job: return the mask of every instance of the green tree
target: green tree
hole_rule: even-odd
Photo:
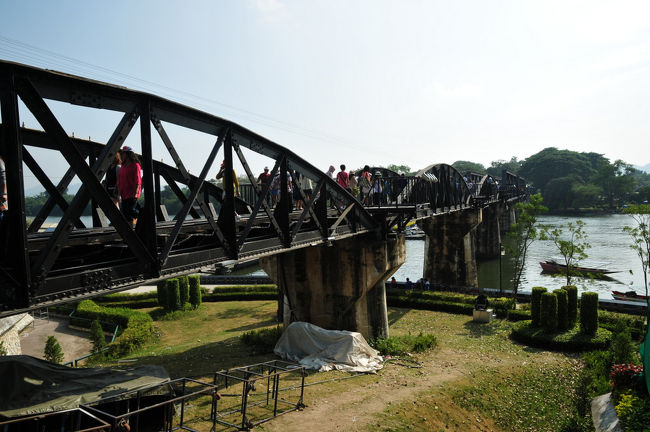
[[[101,351],[106,345],[106,341],[105,334],[101,325],[97,319],[92,321],[90,329],[90,339],[93,345],[92,352],[97,353]]]
[[[397,173],[402,172],[406,175],[408,176],[413,174],[410,167],[406,165],[401,165],[391,164],[386,167],[386,168]],[[361,172],[360,168],[358,171]]]
[[[597,206],[599,202],[599,198],[602,194],[602,188],[596,185],[588,183],[574,183],[571,190],[572,200],[571,207],[579,209],[593,207]]]
[[[622,229],[632,237],[632,243],[630,246],[637,254],[640,260],[644,278],[645,295],[648,296],[648,274],[650,254],[650,204],[636,205],[627,208],[624,212],[632,216],[636,223],[635,227],[626,226]]]
[[[53,336],[48,336],[44,350],[44,354],[45,360],[56,364],[60,364],[63,360],[64,356],[60,345],[57,339]]]
[[[564,238],[564,231],[562,228],[546,229],[544,235],[549,237],[554,243],[562,257],[566,266],[566,285],[571,285],[571,277],[576,274],[574,269],[580,261],[588,257],[585,250],[591,247],[587,240],[587,235],[584,230],[585,222],[578,220],[574,223],[568,221],[568,236]]]
[[[518,161],[517,157],[513,156],[510,160],[511,161],[499,160],[491,162],[491,166],[487,168],[487,174],[494,176],[501,177],[504,170],[505,170],[513,174],[518,174],[521,169],[522,163],[521,161]]]
[[[602,188],[607,200],[608,205],[611,209],[615,207],[614,201],[617,199],[622,199],[633,191],[636,182],[633,176],[633,167],[621,160],[616,160],[612,165],[608,162],[602,163],[593,179],[595,184]]]
[[[486,174],[486,169],[482,164],[468,161],[458,160],[451,165],[459,171],[459,172],[464,174],[468,172],[472,172],[480,174]]]
[[[559,150],[554,147],[549,147],[531,156],[522,162],[521,170],[517,173],[542,191],[548,206],[551,207],[551,199],[548,195],[547,184],[550,180],[569,176],[573,176],[586,182],[596,173],[600,164],[609,162],[603,156],[595,153],[582,153],[566,150]]]
[[[0,341],[0,356],[5,356],[9,353],[8,352],[4,344],[4,341]]]
[[[546,202],[550,209],[554,210],[559,209],[565,209],[571,207],[574,200],[573,190],[575,185],[580,183],[580,179],[575,176],[572,175],[568,176],[551,179],[543,188],[543,192]]]
[[[527,253],[530,246],[544,231],[539,231],[537,227],[537,216],[549,210],[543,204],[543,198],[539,193],[531,196],[529,201],[524,203],[517,203],[515,207],[519,215],[516,222],[512,224],[507,234],[507,240],[505,244],[506,251],[511,258],[513,265],[513,275],[512,279],[513,297],[516,298],[526,260]]]

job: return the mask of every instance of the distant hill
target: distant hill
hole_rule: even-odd
[[[643,166],[635,166],[635,168],[636,168],[647,173],[650,173],[650,163]]]

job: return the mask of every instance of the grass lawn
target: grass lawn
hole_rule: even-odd
[[[436,336],[439,345],[434,350],[414,356],[422,368],[410,368],[389,363],[377,374],[315,384],[305,389],[306,409],[279,417],[256,428],[262,431],[376,431],[560,431],[572,422],[579,388],[577,381],[582,365],[577,356],[539,350],[514,343],[509,338],[512,323],[500,320],[485,324],[475,324],[469,316],[427,311],[389,308],[390,335],[429,333]],[[157,321],[155,325],[160,335],[159,340],[128,356],[138,364],[158,364],[164,366],[172,377],[211,377],[213,372],[235,366],[241,366],[276,358],[272,355],[252,355],[252,349],[239,342],[239,336],[246,331],[275,326],[276,301],[249,301],[242,302],[204,303],[198,311],[185,313],[182,319],[171,321]],[[340,372],[309,374],[307,384],[351,376]]]

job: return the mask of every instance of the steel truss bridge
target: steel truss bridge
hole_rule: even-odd
[[[382,168],[372,168],[382,172],[382,197],[363,204],[319,169],[291,151],[235,123],[161,97],[71,75],[0,60],[0,99],[2,119],[0,126],[0,154],[5,160],[9,209],[0,228],[0,316],[7,315],[117,291],[198,270],[211,264],[248,260],[303,247],[324,244],[343,238],[370,233],[380,237],[403,229],[409,221],[506,200],[518,200],[525,196],[524,180],[505,172],[500,180],[487,176],[472,178],[470,183],[453,167],[443,164],[433,165],[409,178]],[[139,138],[143,188],[142,209],[135,228],[126,220],[101,184],[114,157],[129,135]],[[62,125],[63,119],[52,112],[53,101],[90,110],[109,110],[121,114],[107,142],[95,142],[70,136]],[[213,136],[210,152],[198,175],[190,173],[165,128],[173,125]],[[248,164],[245,151],[273,160],[272,177],[279,172],[280,190],[278,204],[270,206],[269,183],[261,188],[256,185],[256,177]],[[26,217],[24,184],[25,166],[47,191],[48,199],[33,219]],[[42,148],[61,156],[69,168],[55,185],[35,156]],[[296,171],[313,181],[313,190],[309,196],[295,183],[305,203],[303,210],[292,210],[288,172]],[[243,199],[234,196],[232,167],[238,160],[250,182]],[[161,179],[169,186],[180,204],[180,210],[171,220],[161,202]],[[156,133],[174,162],[167,165],[153,159],[152,138]],[[208,181],[208,172],[220,158],[226,164],[223,189]],[[22,128],[19,106],[29,110],[43,130]],[[56,207],[64,213],[53,229],[43,230],[43,223]],[[83,184],[70,201],[63,194],[76,176]],[[88,206],[92,212],[92,226],[86,226],[80,217]],[[499,189],[487,187],[499,181]],[[132,130],[139,120],[139,131]]]

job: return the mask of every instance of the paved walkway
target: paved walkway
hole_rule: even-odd
[[[34,326],[30,325],[20,334],[22,354],[44,359],[44,350],[47,338],[51,335],[56,337],[62,348],[64,355],[64,363],[89,354],[92,348],[92,344],[89,339],[89,333],[68,328],[68,318],[54,318],[50,317],[49,319],[34,319]]]

